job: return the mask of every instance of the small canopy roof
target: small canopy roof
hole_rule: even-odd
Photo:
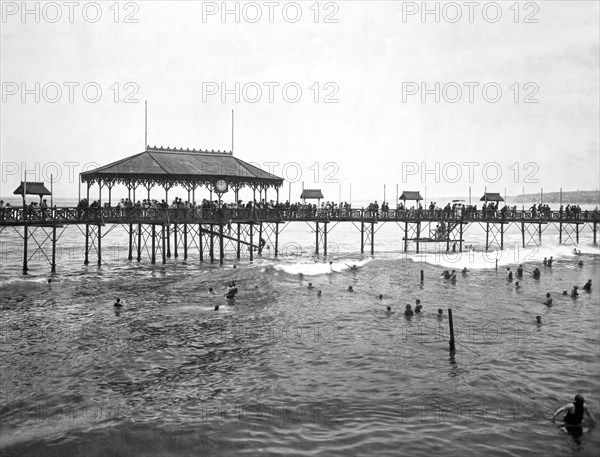
[[[321,190],[319,189],[304,189],[300,197],[302,199],[320,199],[324,198],[324,197]]]
[[[420,196],[420,191],[403,191],[402,194],[399,199],[402,200],[412,200],[419,201],[424,199]]]
[[[504,201],[504,200],[500,195],[499,193],[484,193],[483,197],[479,200],[482,201],[493,201],[495,202]]]
[[[23,195],[24,190],[27,195],[37,195],[41,198],[44,195],[51,195],[51,193],[45,186],[43,182],[26,182],[26,186],[24,182],[21,182],[17,189],[12,193],[15,195]]]

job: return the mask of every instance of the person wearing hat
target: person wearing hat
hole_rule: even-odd
[[[592,281],[590,278],[584,286],[583,285],[583,290],[585,290],[587,292],[591,292],[592,282]]]

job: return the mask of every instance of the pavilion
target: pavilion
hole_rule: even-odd
[[[25,182],[21,181],[20,185],[15,190],[13,193],[15,195],[21,195],[23,199],[23,203],[25,206],[25,195],[38,195],[40,200],[40,205],[44,195],[51,195],[51,193],[45,186],[43,182]]]
[[[150,200],[150,190],[157,185],[165,190],[165,199],[168,203],[168,190],[178,185],[188,191],[188,202],[195,202],[195,190],[199,187],[206,187],[211,193],[215,192],[220,197],[231,189],[235,194],[235,199],[237,203],[239,190],[245,187],[252,188],[256,201],[256,190],[261,198],[263,190],[265,201],[268,188],[275,188],[279,201],[279,189],[283,183],[283,179],[233,156],[233,152],[225,151],[168,148],[147,146],[145,151],[95,169],[80,173],[81,182],[87,183],[87,195],[88,201],[90,188],[94,183],[99,185],[99,200],[101,204],[102,187],[107,187],[109,195],[108,200],[110,205],[112,188],[118,183],[128,188],[130,200],[135,201],[135,192],[138,187],[144,187]]]
[[[302,192],[300,197],[303,201],[304,204],[306,200],[307,199],[317,199],[319,205],[321,199],[324,198],[321,189],[304,189]]]
[[[424,200],[421,196],[419,191],[403,191],[400,197],[399,196],[399,200],[403,200],[405,209],[406,207],[406,201],[408,200],[410,201],[415,200],[416,205],[417,209],[419,205],[419,201]]]

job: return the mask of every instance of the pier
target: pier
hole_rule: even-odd
[[[236,259],[240,259],[243,249],[248,250],[251,261],[266,248],[277,258],[280,253],[279,236],[289,224],[304,223],[315,234],[314,254],[328,256],[328,238],[338,224],[352,224],[360,234],[360,252],[374,254],[376,250],[376,233],[385,224],[394,224],[398,229],[398,249],[407,252],[411,249],[419,253],[424,243],[440,243],[450,250],[463,251],[467,231],[475,227],[485,232],[485,250],[492,248],[505,249],[504,234],[511,228],[520,230],[522,247],[539,246],[545,231],[550,227],[556,228],[560,244],[578,244],[582,232],[591,231],[596,244],[599,211],[534,211],[505,208],[501,210],[477,210],[469,208],[445,209],[355,209],[318,207],[294,209],[279,201],[279,190],[283,183],[282,179],[234,157],[231,152],[202,151],[149,147],[144,152],[80,175],[81,182],[86,185],[86,202],[90,202],[90,188],[98,184],[98,205],[94,207],[10,207],[0,208],[0,234],[5,230],[16,230],[23,242],[23,256],[22,269],[25,274],[35,253],[39,253],[49,262],[52,272],[56,272],[56,248],[66,227],[76,226],[83,237],[85,265],[94,262],[101,267],[103,239],[114,230],[125,229],[128,241],[128,260],[141,262],[145,256],[153,263],[188,257],[192,251],[197,252],[201,261],[225,263],[226,251],[233,251]],[[163,208],[114,207],[111,200],[113,187],[118,184],[126,186],[130,201],[136,202],[136,192],[141,186],[150,201],[150,189],[161,186],[167,203],[169,190],[178,185],[187,190],[189,207]],[[267,191],[272,188],[276,194],[276,203],[270,208],[259,208],[252,204],[242,205],[238,192],[246,186],[253,190],[253,201],[267,201]],[[215,193],[218,198],[218,208],[205,208],[195,206],[195,190],[201,186],[209,190],[211,203]],[[232,190],[237,203],[221,205],[222,196]],[[102,188],[108,189],[107,206],[102,204]],[[412,197],[420,199],[418,192],[404,192],[403,197]]]

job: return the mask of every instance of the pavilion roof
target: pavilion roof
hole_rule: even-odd
[[[45,186],[43,182],[26,182],[26,187],[22,181],[17,188],[13,193],[15,195],[23,195],[24,187],[25,187],[25,193],[28,195],[37,195],[41,197],[43,195],[51,195],[51,193]]]
[[[484,193],[483,197],[481,197],[480,201],[493,201],[497,202],[500,201],[504,201],[504,200],[500,195],[500,193]]]
[[[319,189],[304,189],[300,197],[302,199],[320,199],[324,198],[324,197],[321,190]]]
[[[200,184],[213,183],[221,178],[231,183],[238,183],[275,186],[282,186],[283,179],[233,156],[232,152],[220,151],[197,150],[155,147],[148,146],[145,151],[98,168],[81,173],[81,181],[93,183],[98,181],[128,184],[133,183],[142,183]]]
[[[403,191],[401,196],[398,198],[401,200],[414,200],[419,201],[424,199],[421,196],[419,191]]]

